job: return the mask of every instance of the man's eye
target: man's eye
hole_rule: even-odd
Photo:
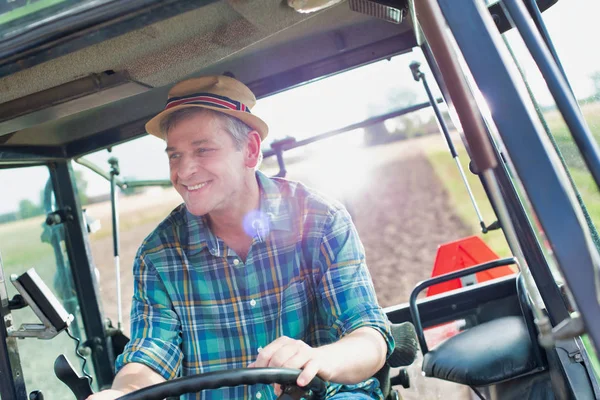
[[[212,150],[213,149],[204,148],[200,148],[196,150],[197,152],[197,153],[201,154],[206,153]]]
[[[171,160],[173,160],[179,158],[180,155],[175,153],[171,154],[170,154],[168,158]]]

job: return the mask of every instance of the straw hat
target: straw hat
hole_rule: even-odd
[[[173,86],[169,92],[167,103],[164,110],[149,121],[146,125],[146,131],[154,136],[163,137],[160,126],[164,118],[175,111],[183,108],[198,107],[205,108],[224,113],[239,119],[258,132],[263,141],[268,133],[268,127],[266,123],[249,111],[256,104],[256,98],[249,88],[237,80],[227,76],[206,76],[182,81]]]

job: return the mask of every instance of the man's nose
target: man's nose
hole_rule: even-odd
[[[196,173],[198,169],[198,165],[192,157],[187,157],[183,156],[180,161],[178,171],[178,176],[183,179],[188,178],[192,176]]]

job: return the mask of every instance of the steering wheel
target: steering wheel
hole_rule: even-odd
[[[307,386],[299,388],[295,383],[302,370],[279,368],[250,368],[211,372],[192,376],[179,378],[138,390],[121,397],[117,400],[161,400],[167,397],[198,392],[203,390],[244,385],[263,384],[280,384],[284,386],[284,392],[280,399],[286,398],[290,399],[303,397],[308,399],[323,400],[326,396],[326,383],[316,376]],[[414,360],[418,351],[417,339],[414,326],[409,321],[391,325],[391,332],[395,339],[396,346],[387,361],[388,367],[398,367],[410,365]],[[54,365],[55,375],[72,390],[77,400],[84,400],[93,393],[87,378],[79,376],[65,356],[61,354],[57,358]]]
[[[195,393],[203,390],[244,385],[263,384],[279,384],[285,387],[281,397],[288,395],[287,398],[294,398],[288,394],[293,392],[300,393],[307,399],[324,400],[326,396],[326,383],[316,376],[307,386],[299,388],[296,384],[297,379],[302,371],[298,369],[274,368],[242,368],[230,370],[210,372],[186,377],[178,378],[138,390],[121,397],[117,400],[160,400],[173,396],[178,396],[188,393]],[[77,400],[84,400],[93,393],[88,380],[78,375],[64,355],[60,355],[55,361],[54,370],[57,377],[71,389]]]
[[[280,384],[289,388],[296,387],[296,381],[302,370],[279,368],[250,368],[248,369],[237,369],[212,372],[179,378],[144,388],[121,397],[117,400],[161,400],[171,396],[178,396],[188,393],[194,393],[204,390],[243,385],[264,384]],[[326,396],[326,383],[316,376],[307,386],[299,389],[307,393],[303,397],[318,400],[324,400]]]

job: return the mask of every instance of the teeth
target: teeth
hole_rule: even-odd
[[[206,181],[205,183],[203,183],[193,186],[188,186],[187,189],[190,190],[197,190],[205,186],[206,185]]]

